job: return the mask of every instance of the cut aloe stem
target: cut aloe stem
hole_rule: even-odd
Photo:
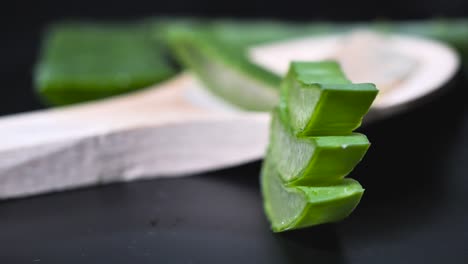
[[[337,135],[348,134],[361,125],[363,117],[368,111],[378,92],[374,84],[352,84],[344,75],[339,66],[336,62],[328,61],[323,62],[295,62],[291,63],[290,69],[281,86],[281,98],[280,109],[285,112],[291,126],[297,135]]]
[[[264,198],[264,209],[271,223],[272,231],[278,232],[311,226],[326,223],[339,221],[346,217],[355,209],[361,198],[364,190],[358,182],[352,179],[345,179],[331,186],[318,186],[310,187],[306,186],[290,187],[285,186],[271,159],[267,158],[262,168],[261,181],[262,191]]]
[[[278,111],[273,112],[271,131],[270,134],[270,146],[271,152],[268,158],[274,161],[283,181],[287,182],[288,186],[301,185],[331,184],[341,181],[347,174],[351,172],[356,165],[362,159],[370,145],[369,141],[365,135],[354,133],[344,136],[295,137],[290,128],[286,126],[280,119]]]
[[[278,104],[279,96],[279,86],[281,78],[269,70],[252,63],[248,57],[248,47],[257,44],[302,36],[306,33],[315,34],[326,32],[327,28],[315,25],[304,32],[304,28],[295,28],[296,24],[270,21],[245,21],[216,20],[212,21],[201,21],[193,26],[174,24],[167,24],[166,31],[166,41],[179,61],[195,73],[198,77],[212,93],[229,103],[245,110],[256,111],[270,111]]]
[[[49,103],[56,105],[61,105],[103,98],[143,88],[166,79],[173,75],[175,71],[165,59],[161,45],[151,39],[149,31],[149,26],[144,23],[126,24],[64,23],[52,26],[49,30],[42,46],[41,58],[36,68],[35,78],[36,86],[40,95]]]
[[[197,74],[211,92],[227,102],[240,108],[245,110],[256,111],[264,111],[267,109],[271,109],[277,104],[279,96],[277,85],[280,81],[279,77],[272,73],[248,62],[243,51],[232,45],[213,38],[210,34],[206,34],[202,32],[192,33],[171,32],[169,42],[172,49],[182,62]]]
[[[273,231],[278,232],[326,223],[339,221],[349,215],[358,204],[364,191],[362,187],[357,181],[344,178],[362,159],[370,145],[365,135],[351,132],[360,125],[362,118],[369,108],[378,92],[373,84],[350,84],[337,63],[330,61],[322,62],[294,62],[290,64],[290,69],[281,86],[280,106],[272,112],[269,149],[263,164],[261,175],[261,181],[265,212],[271,223]]]

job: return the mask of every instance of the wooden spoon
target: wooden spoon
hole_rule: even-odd
[[[190,74],[183,74],[167,82],[136,93],[101,101],[74,106],[14,115],[0,119],[0,137],[4,139],[0,146],[0,198],[17,197],[117,181],[124,181],[154,176],[173,176],[236,165],[261,158],[267,144],[269,116],[267,113],[250,113],[201,107],[186,95],[194,90],[195,80]]]

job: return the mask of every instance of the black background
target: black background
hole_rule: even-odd
[[[87,189],[17,200],[0,202],[0,263],[253,263],[468,263],[468,204],[465,197],[468,192],[468,138],[467,79],[461,73],[451,88],[428,104],[417,107],[406,113],[360,128],[374,142],[365,159],[350,176],[359,180],[366,189],[363,201],[353,215],[343,222],[277,235],[271,233],[262,211],[258,184],[259,162],[239,167],[181,179],[155,180]],[[454,17],[468,15],[468,2],[460,0],[452,1],[326,1],[319,2],[275,1],[86,1],[44,1],[7,3],[1,8],[3,31],[0,46],[0,63],[2,87],[0,91],[0,115],[41,108],[31,86],[31,72],[38,50],[41,30],[49,23],[63,18],[128,19],[157,14],[265,18],[282,18],[294,20],[367,20],[376,18],[397,19],[427,18],[437,16]]]

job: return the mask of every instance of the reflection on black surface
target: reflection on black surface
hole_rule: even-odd
[[[279,241],[281,247],[292,263],[311,263],[312,261],[315,263],[345,263],[341,251],[340,242],[333,224],[328,224],[326,225],[322,225],[310,228],[295,230],[277,234],[274,234],[275,238]]]
[[[266,221],[266,216],[262,214],[261,216],[263,224],[256,232],[261,231],[260,234],[256,234],[258,240],[263,241],[264,245],[275,241],[274,245],[271,251],[271,259],[272,263],[281,263],[280,259],[287,260],[287,263],[311,263],[311,261],[319,263],[343,263],[339,238],[336,232],[336,225],[332,224],[320,225],[315,227],[289,231],[280,233],[275,233],[271,232]],[[261,162],[254,162],[242,166],[242,174],[237,170],[227,169],[212,173],[206,176],[214,180],[225,182],[231,186],[238,186],[244,189],[249,189],[258,194],[259,204],[261,204],[259,190],[259,175]],[[259,205],[258,211],[263,209]]]

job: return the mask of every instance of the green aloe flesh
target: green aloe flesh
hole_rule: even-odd
[[[168,40],[175,54],[177,54],[184,64],[190,67],[200,78],[211,92],[231,104],[245,110],[256,111],[262,111],[273,108],[277,102],[279,97],[276,85],[280,80],[277,76],[252,64],[245,64],[243,59],[237,53],[237,49],[213,40],[208,41],[211,36],[199,33],[184,34],[172,33]]]
[[[55,105],[62,105],[104,98],[142,88],[164,80],[173,75],[175,71],[165,59],[161,45],[151,39],[150,28],[143,23],[127,24],[64,23],[50,28],[42,46],[40,62],[36,66],[35,81],[39,94],[49,103]]]
[[[348,134],[360,125],[363,117],[368,111],[378,92],[374,84],[353,84],[347,79],[337,63],[330,61],[322,62],[293,62],[287,75],[281,87],[281,101],[280,108],[287,116],[294,131],[299,135],[331,135]]]
[[[345,178],[361,160],[369,148],[370,144],[366,136],[351,131],[359,126],[362,118],[368,110],[378,92],[372,84],[356,85],[349,82],[337,63],[330,61],[321,62],[292,62],[287,75],[282,82],[279,105],[272,113],[269,148],[262,167],[261,182],[265,213],[270,221],[272,230],[278,232],[342,220],[350,214],[358,204],[364,191],[361,185],[355,180]],[[300,118],[305,119],[301,128],[297,125]],[[333,93],[326,92],[330,87]]]
[[[226,20],[201,23],[193,27],[176,25],[167,27],[166,40],[173,53],[180,62],[194,72],[211,92],[224,100],[245,110],[254,111],[269,111],[278,104],[279,96],[279,86],[281,78],[267,69],[261,67],[251,62],[247,53],[247,48],[253,45],[300,36],[304,34],[304,30],[295,30],[294,24],[262,21],[252,22],[230,21]],[[323,32],[323,28],[314,28],[306,31],[316,33]]]
[[[287,182],[289,186],[298,185],[329,184],[341,181],[356,165],[364,156],[370,144],[366,136],[358,133],[353,133],[343,136],[330,136],[296,137],[288,126],[284,126],[285,122],[281,120],[278,110],[273,112],[271,130],[270,159],[274,161],[283,181]]]
[[[271,227],[274,232],[278,232],[306,227],[326,223],[335,222],[343,219],[349,215],[355,208],[358,204],[363,194],[364,190],[358,182],[352,179],[345,179],[333,185],[327,186],[315,186],[311,187],[307,186],[287,187],[281,179],[280,175],[276,169],[274,163],[268,158],[263,165],[261,177],[261,183],[264,200],[264,206],[265,212],[271,223]]]

